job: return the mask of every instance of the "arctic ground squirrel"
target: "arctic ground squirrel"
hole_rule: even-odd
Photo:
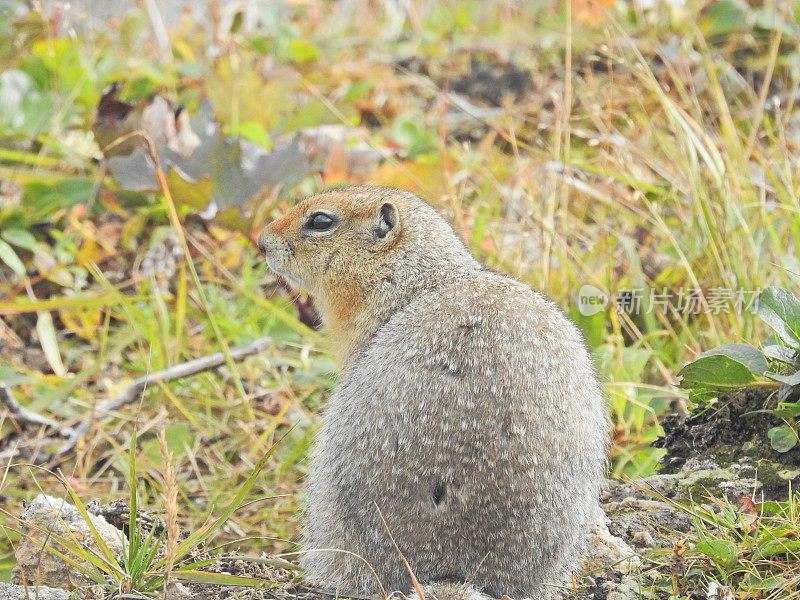
[[[412,593],[412,583],[401,554],[429,595],[473,597],[549,598],[577,565],[585,535],[594,520],[606,462],[609,429],[603,397],[582,336],[554,303],[517,280],[486,269],[476,261],[448,223],[429,205],[409,192],[362,186],[331,190],[303,200],[281,218],[266,226],[258,241],[271,270],[312,294],[335,344],[341,375],[325,410],[311,455],[302,539],[302,564],[311,578],[337,587],[343,595],[369,596],[382,590]]]

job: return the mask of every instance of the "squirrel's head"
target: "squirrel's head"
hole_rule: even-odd
[[[311,293],[322,311],[324,320],[339,336],[360,335],[359,329],[368,330],[423,289],[438,284],[462,268],[473,268],[478,266],[447,222],[426,203],[410,193],[392,189],[363,186],[355,186],[326,191],[302,200],[285,215],[268,225],[259,236],[258,245],[272,271]]]
[[[267,226],[259,236],[258,245],[271,269],[291,282],[315,295],[339,292],[353,286],[360,287],[371,280],[385,260],[387,254],[398,242],[402,235],[404,220],[401,214],[404,208],[399,191],[391,195],[387,189],[352,187],[324,192],[302,200],[290,211]]]

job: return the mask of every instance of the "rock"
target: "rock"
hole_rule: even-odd
[[[641,566],[641,561],[635,552],[622,538],[612,535],[609,529],[611,521],[603,511],[598,508],[597,520],[589,532],[589,546],[581,568],[582,572],[589,572],[602,571],[611,568],[622,573],[628,573],[637,569]]]
[[[72,505],[62,499],[40,494],[23,511],[20,518],[22,525],[22,537],[16,549],[17,564],[12,571],[12,583],[41,585],[70,590],[89,584],[89,580],[55,554],[47,551],[48,546],[80,562],[73,554],[51,536],[57,536],[70,540],[99,553],[93,534],[80,512]],[[88,515],[94,528],[114,555],[121,558],[123,551],[123,545],[126,541],[124,533],[110,525],[104,518],[94,515]]]
[[[625,484],[617,482],[610,482],[608,491],[603,498],[603,508],[610,520],[609,529],[611,535],[618,536],[631,545],[643,548],[671,546],[670,532],[681,532],[690,531],[692,524],[689,515],[665,502],[657,500],[650,496],[647,490],[653,489],[646,485]]]
[[[178,581],[170,580],[167,585],[166,594],[166,598],[173,600],[191,600],[194,598],[194,594],[184,585]]]
[[[707,599],[710,600],[736,600],[730,588],[727,587],[720,584],[716,581],[712,581],[708,584]]]
[[[26,587],[19,585],[0,583],[0,600],[27,600],[31,599],[46,600],[69,600],[70,596],[69,592],[62,589],[54,588],[43,586],[34,586]]]
[[[607,588],[608,593],[607,600],[639,600],[643,597],[642,592],[642,583],[639,577],[629,575],[622,578],[618,583],[614,583]]]
[[[637,531],[632,537],[632,542],[635,546],[640,547],[655,547],[657,544],[653,536],[647,531]]]

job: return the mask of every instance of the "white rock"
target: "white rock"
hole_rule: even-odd
[[[47,587],[45,586],[27,587],[12,584],[0,583],[0,600],[25,600],[34,599],[43,600],[69,600],[69,593],[65,590]]]
[[[100,552],[91,530],[80,513],[74,506],[62,499],[40,494],[23,511],[20,518],[22,525],[22,537],[16,549],[16,565],[12,572],[12,583],[24,585],[40,585],[70,590],[91,583],[88,579],[59,557],[46,549],[52,548],[79,562],[83,562],[56,540],[53,536],[67,539],[95,552]],[[92,525],[110,550],[118,558],[122,556],[124,546],[127,542],[125,535],[100,516],[89,515]]]
[[[598,506],[597,518],[589,533],[589,542],[582,567],[582,572],[590,572],[598,570],[604,570],[610,567],[623,573],[629,573],[641,568],[641,560],[633,549],[622,539],[611,534],[608,528],[610,521],[603,511]]]

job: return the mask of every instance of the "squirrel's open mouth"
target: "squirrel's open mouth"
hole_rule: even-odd
[[[281,277],[293,287],[297,288],[306,289],[302,281],[298,278],[289,274],[280,273],[279,276]]]
[[[266,261],[268,268],[277,276],[293,287],[306,289],[303,283],[299,278],[276,265],[267,258]]]

